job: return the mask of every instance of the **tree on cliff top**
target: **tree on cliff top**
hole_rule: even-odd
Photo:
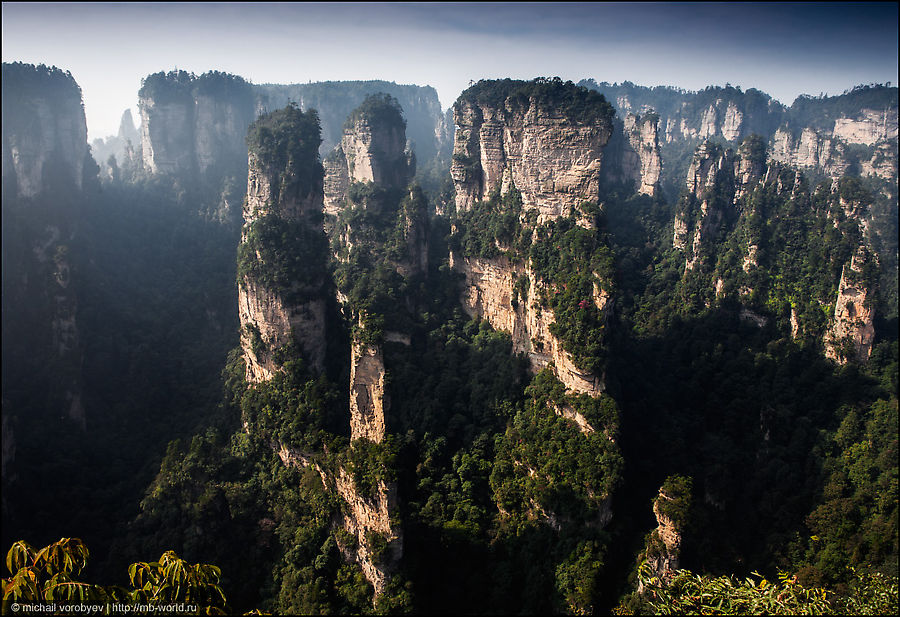
[[[399,102],[396,98],[388,94],[380,92],[373,94],[367,95],[363,102],[349,115],[344,125],[344,129],[352,128],[360,119],[364,118],[371,122],[388,127],[396,127],[406,129],[406,121],[403,116],[403,112]]]
[[[506,79],[500,80],[481,80],[463,92],[457,101],[455,108],[463,101],[496,108],[508,107],[523,110],[528,108],[532,101],[541,109],[559,111],[563,112],[570,121],[582,124],[601,122],[611,123],[615,111],[602,94],[557,77],[551,78],[539,77],[531,81]]]
[[[307,195],[311,190],[322,187],[324,171],[319,160],[318,148],[321,143],[321,131],[318,113],[313,109],[303,112],[294,102],[286,107],[261,116],[249,127],[246,140],[249,152],[254,155],[270,169],[279,170],[282,174],[282,188],[296,188],[298,195]],[[277,195],[273,195],[272,199],[277,199]]]

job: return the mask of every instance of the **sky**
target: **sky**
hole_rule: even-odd
[[[2,2],[2,61],[54,65],[70,72],[82,88],[90,140],[117,133],[122,112],[129,107],[138,122],[137,94],[144,76],[177,68],[199,74],[213,69],[233,73],[255,83],[306,83],[312,81],[382,79],[399,83],[434,86],[445,110],[472,81],[508,77],[522,79],[558,76],[566,80],[627,81],[646,86],[669,85],[696,91],[710,85],[730,85],[762,90],[788,106],[799,94],[838,94],[861,83],[898,83],[898,3],[651,3],[462,3],[74,3]]]

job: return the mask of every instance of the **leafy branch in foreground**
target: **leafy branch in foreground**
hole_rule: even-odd
[[[867,573],[851,569],[854,578],[846,593],[839,594],[831,590],[804,587],[797,581],[797,577],[781,572],[776,583],[755,572],[743,581],[729,576],[712,577],[695,574],[687,570],[678,570],[669,584],[654,576],[648,564],[643,563],[638,573],[644,590],[642,597],[644,608],[653,614],[669,615],[684,614],[727,615],[788,615],[803,614],[814,615],[837,614],[864,615],[898,614],[898,580],[879,573]],[[614,611],[618,614],[629,614],[629,609],[621,605]]]
[[[111,614],[112,604],[166,606],[178,604],[189,605],[199,614],[226,614],[227,606],[225,594],[219,585],[221,572],[218,567],[207,564],[189,564],[171,551],[166,551],[157,562],[131,564],[127,572],[132,588],[89,584],[74,579],[87,565],[89,550],[82,540],[75,538],[63,538],[37,551],[25,541],[16,541],[7,553],[6,566],[12,576],[3,579],[2,613],[7,615],[15,603],[49,604],[98,604],[104,606],[103,614]]]

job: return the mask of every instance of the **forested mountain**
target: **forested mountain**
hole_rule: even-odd
[[[800,99],[787,109],[760,92],[723,88],[697,93],[549,79],[480,81],[463,92],[452,106],[452,157],[417,132],[445,116],[430,103],[433,92],[378,81],[259,87],[224,73],[151,75],[141,88],[142,142],[115,173],[102,173],[89,155],[77,84],[59,69],[4,64],[3,119],[3,540],[44,545],[62,536],[83,538],[94,554],[82,577],[127,588],[127,566],[173,550],[190,563],[215,564],[222,574],[198,566],[199,585],[219,584],[231,613],[259,609],[286,614],[399,612],[527,614],[702,611],[706,592],[740,612],[891,611],[897,604],[897,245],[897,88],[865,87],[832,99]],[[331,104],[336,91],[359,93],[352,105]],[[767,578],[752,588],[718,576]]]

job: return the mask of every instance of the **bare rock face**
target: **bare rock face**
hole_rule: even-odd
[[[673,246],[685,251],[687,255],[685,270],[692,270],[696,266],[702,244],[714,238],[718,232],[724,215],[723,208],[725,204],[717,202],[714,196],[718,183],[733,182],[734,161],[730,151],[725,151],[706,140],[696,150],[687,173],[686,188],[691,194],[692,203],[700,204],[691,211],[683,211],[676,215],[673,236]]]
[[[16,197],[33,198],[46,188],[45,175],[52,175],[54,182],[64,178],[78,191],[82,188],[85,158],[88,154],[86,121],[81,101],[81,92],[71,75],[55,69],[18,64],[3,64],[2,176],[4,185],[16,186]],[[24,82],[24,74],[35,75],[32,79]]]
[[[221,173],[233,173],[246,162],[247,147],[244,141],[248,125],[258,116],[259,106],[252,86],[239,77],[213,72],[196,77],[183,71],[148,75],[139,93],[139,107],[141,118],[141,144],[143,168],[153,174],[199,175],[204,177]]]
[[[842,117],[835,120],[833,136],[841,139],[848,143],[856,143],[868,145],[873,145],[880,141],[892,139],[896,141],[898,137],[898,108],[890,108],[881,110],[863,109],[853,118]]]
[[[734,164],[735,192],[735,202],[751,190],[763,177],[766,170],[766,145],[761,139],[755,139],[751,137],[745,140],[738,149],[738,155],[735,159]]]
[[[403,550],[403,537],[401,527],[391,524],[391,513],[397,510],[397,491],[395,483],[387,484],[378,480],[375,496],[368,497],[361,494],[351,476],[341,469],[335,480],[336,491],[346,505],[341,518],[342,528],[357,540],[355,548],[340,546],[346,558],[355,560],[361,567],[366,578],[373,586],[375,600],[381,595],[393,574],[397,569]]]
[[[348,174],[351,182],[372,182],[386,188],[404,188],[411,177],[409,160],[405,149],[406,145],[405,131],[402,125],[388,125],[371,121],[368,117],[362,116],[355,121],[351,127],[346,128],[340,145],[347,164]]]
[[[323,335],[325,324],[325,301],[321,298],[298,305],[288,305],[280,295],[246,278],[239,290],[239,316],[242,327],[240,340],[247,371],[246,376],[249,383],[259,383],[271,379],[280,368],[280,364],[274,359],[274,352],[292,340],[298,343],[305,356],[315,369],[323,370],[325,357],[325,340]]]
[[[341,147],[337,147],[323,161],[325,175],[324,180],[324,212],[329,215],[335,216],[339,213],[348,194],[350,186],[350,176],[346,158]]]
[[[463,293],[463,307],[469,315],[484,318],[496,329],[510,332],[515,352],[527,353],[534,373],[551,364],[558,379],[569,389],[575,392],[598,396],[606,389],[602,377],[581,371],[573,362],[570,354],[563,349],[561,343],[550,331],[550,325],[556,321],[551,309],[540,310],[540,290],[545,284],[539,280],[529,266],[512,263],[506,258],[491,259],[471,258],[461,258],[451,254],[451,266],[465,275],[467,283]],[[518,299],[517,306],[513,307],[513,299],[516,293],[516,284],[520,276],[527,276],[531,282],[526,296]],[[606,294],[598,290],[594,300],[599,309],[605,309],[609,300]]]
[[[351,352],[350,397],[351,425],[351,440],[365,438],[376,443],[383,441],[386,432],[385,413],[388,403],[385,396],[385,371],[382,351],[379,346],[365,344],[358,341],[353,344]]]
[[[674,520],[668,515],[670,505],[677,504],[685,508],[690,501],[690,495],[668,495],[664,486],[659,489],[658,495],[653,504],[653,511],[657,521],[657,527],[651,534],[644,553],[644,558],[649,566],[653,576],[659,578],[664,584],[668,583],[680,567],[680,552],[682,540],[682,522]],[[638,593],[643,592],[643,584],[638,585]]]
[[[153,98],[140,99],[142,160],[144,168],[154,174],[179,172],[192,170],[194,162],[193,133],[194,126],[193,115],[193,106],[185,102],[157,103]]]
[[[660,501],[671,499],[661,490],[654,504],[653,510],[658,524],[656,532],[663,545],[664,550],[657,554],[655,567],[658,573],[670,574],[679,568],[682,536],[679,526],[662,512],[660,508]]]
[[[645,114],[642,118],[629,113],[624,120],[624,130],[631,147],[631,160],[636,159],[636,164],[625,165],[628,170],[627,174],[635,179],[639,193],[653,196],[658,191],[662,167],[660,153],[658,134],[659,117],[655,114]]]
[[[732,100],[727,107],[724,119],[721,128],[721,134],[726,140],[733,141],[739,138],[742,134],[743,118],[743,113],[737,107]]]
[[[239,315],[241,326],[241,345],[249,382],[256,383],[270,379],[281,367],[275,358],[277,350],[291,342],[296,343],[306,360],[316,369],[321,370],[324,365],[326,345],[325,331],[325,301],[323,297],[299,291],[314,291],[315,284],[306,283],[309,289],[284,289],[272,284],[266,284],[245,273],[239,283]],[[244,203],[244,226],[242,232],[242,244],[247,242],[250,229],[263,217],[289,232],[291,223],[307,226],[312,234],[324,234],[320,225],[316,225],[315,214],[321,212],[323,203],[322,168],[317,159],[318,140],[301,151],[309,158],[305,161],[295,161],[296,151],[289,157],[286,153],[260,149],[257,143],[250,148],[247,197]],[[262,118],[259,122],[278,122],[276,115],[284,116],[287,122],[298,127],[311,119],[296,109],[288,108]],[[299,133],[281,141],[283,147],[296,147],[296,143],[317,140],[319,135]],[[247,255],[248,259],[258,262],[259,269],[278,269],[279,264],[265,263],[258,247],[255,255]],[[295,165],[304,165],[308,168],[300,171]],[[318,257],[324,261],[328,257],[324,253]],[[297,178],[296,173],[304,177],[304,182]]]
[[[860,165],[860,172],[862,176],[876,176],[886,180],[896,180],[898,176],[898,171],[897,140],[895,136],[892,142],[890,139],[878,143],[871,159],[866,161],[862,161]]]
[[[850,265],[843,268],[836,299],[833,325],[825,336],[825,355],[841,365],[852,359],[864,363],[871,354],[874,337],[874,302],[870,292],[861,278],[862,267],[867,258],[865,250],[859,250],[851,259]]]
[[[360,107],[351,114],[344,128],[341,142],[325,159],[325,213],[336,216],[348,195],[350,185],[355,182],[370,183],[387,190],[402,189],[408,185],[415,172],[415,156],[407,149],[405,124],[398,101],[385,95],[367,98]]]
[[[460,99],[454,111],[456,130],[451,174],[456,190],[456,209],[460,212],[469,210],[475,202],[485,200],[496,188],[505,193],[511,183],[521,192],[524,209],[538,209],[541,221],[559,217],[581,202],[597,200],[603,149],[611,135],[611,123],[605,120],[584,124],[571,121],[562,113],[545,108],[532,99],[526,107],[516,107],[506,104],[498,107]]]
[[[264,216],[274,215],[287,220],[299,220],[308,215],[323,211],[324,192],[321,183],[315,183],[305,187],[300,184],[295,184],[282,177],[281,171],[269,161],[261,159],[256,153],[251,151],[248,156],[249,164],[247,198],[243,206],[243,216],[245,224],[249,224]]]
[[[770,152],[771,159],[789,165],[800,167],[820,169],[832,178],[838,178],[844,175],[850,164],[846,156],[846,148],[842,142],[820,134],[811,128],[804,128],[797,140],[786,129],[778,129],[773,137]]]

